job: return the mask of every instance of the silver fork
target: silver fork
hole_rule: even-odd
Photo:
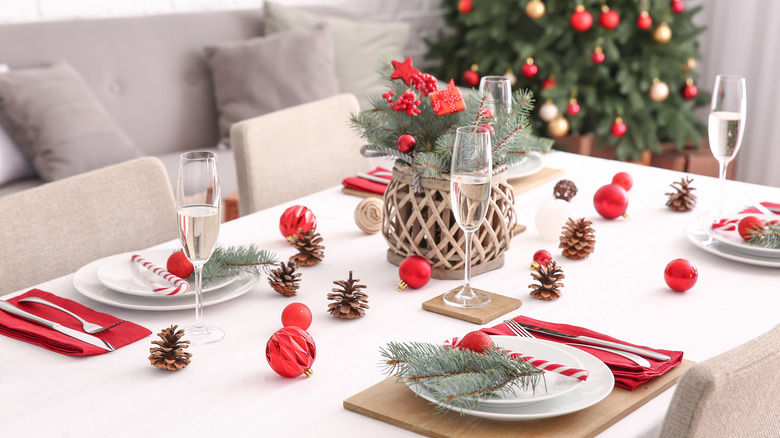
[[[504,321],[504,323],[516,336],[530,338],[535,338],[533,335],[515,321],[510,319]]]
[[[79,321],[82,325],[85,332],[91,334],[102,332],[124,322],[124,319],[105,327],[87,321],[70,311],[55,304],[38,297],[28,297],[19,300],[19,302],[32,302],[48,306],[56,309],[68,314]]]

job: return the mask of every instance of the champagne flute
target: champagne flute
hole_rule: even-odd
[[[213,152],[188,152],[181,155],[176,197],[178,210],[179,237],[184,253],[193,265],[196,276],[196,307],[195,324],[184,328],[192,345],[197,346],[216,342],[224,338],[224,331],[217,327],[204,325],[202,313],[203,302],[202,295],[202,268],[211,256],[216,245],[220,226],[220,185],[217,158]]]
[[[729,75],[717,75],[715,82],[714,91],[712,97],[708,126],[708,133],[710,148],[712,153],[719,163],[720,197],[716,214],[722,217],[725,215],[725,181],[728,165],[734,159],[740,148],[744,132],[744,125],[746,114],[746,83],[744,77]]]
[[[501,76],[485,76],[481,78],[479,88],[480,93],[485,95],[485,107],[489,109],[492,115],[491,124],[495,123],[496,119],[500,119],[511,112],[512,98],[511,84],[508,78]]]
[[[465,232],[464,285],[460,288],[445,293],[443,297],[444,302],[452,306],[473,308],[486,306],[491,300],[487,294],[471,289],[471,246],[474,233],[480,226],[486,215],[491,191],[492,153],[489,129],[473,125],[457,128],[451,166],[451,203],[455,218],[459,226]]]

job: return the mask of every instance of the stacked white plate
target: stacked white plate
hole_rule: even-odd
[[[497,394],[497,397],[484,400],[475,409],[467,409],[437,402],[422,386],[409,386],[412,390],[425,399],[443,407],[460,413],[488,419],[506,421],[524,421],[558,416],[581,410],[591,406],[604,399],[614,388],[614,376],[604,363],[592,355],[572,347],[548,341],[512,336],[492,336],[495,345],[511,351],[536,357],[578,368],[587,369],[590,373],[587,380],[583,381],[549,372],[545,372],[544,377],[534,388],[521,388]]]
[[[685,230],[685,234],[689,241],[703,250],[727,259],[760,266],[780,267],[780,249],[762,247],[751,244],[740,237],[737,232],[729,233],[718,232],[712,229],[710,220],[705,217],[689,224]],[[766,221],[780,219],[776,215],[772,217],[755,214],[751,215]],[[735,218],[740,219],[746,215],[741,215]]]
[[[151,249],[142,251],[120,254],[98,260],[84,266],[75,273],[73,283],[78,292],[94,300],[114,306],[133,309],[163,311],[195,308],[195,286],[192,282],[187,293],[175,295],[167,295],[153,292],[149,279],[165,285],[165,281],[131,260],[132,255],[137,254],[165,270],[168,257],[175,249]],[[223,302],[240,296],[252,289],[257,280],[255,276],[243,274],[215,284],[205,284],[202,305],[207,306]]]

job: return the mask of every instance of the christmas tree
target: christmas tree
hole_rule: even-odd
[[[700,56],[696,38],[705,28],[693,25],[692,18],[702,7],[687,8],[683,0],[453,0],[443,1],[448,28],[440,32],[437,39],[428,41],[428,58],[439,61],[432,70],[438,77],[459,77],[461,85],[472,87],[478,85],[480,75],[505,75],[516,81],[515,87],[530,89],[539,98],[537,132],[556,137],[570,133],[596,135],[598,145],[608,144],[616,147],[618,159],[638,159],[645,148],[659,153],[661,142],[673,142],[679,147],[688,144],[699,145],[707,129],[694,113],[694,109],[709,102],[708,93],[697,90],[695,66]]]

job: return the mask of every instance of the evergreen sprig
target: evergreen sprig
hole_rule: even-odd
[[[230,247],[226,248],[219,246],[215,249],[211,257],[204,266],[203,271],[203,284],[205,285],[216,282],[245,273],[255,276],[259,276],[268,273],[272,267],[278,265],[279,261],[274,253],[266,250],[262,250],[253,245],[248,246]],[[194,281],[194,273],[189,279]]]
[[[470,350],[453,348],[429,343],[398,343],[392,342],[380,350],[383,360],[381,364],[389,375],[396,375],[400,382],[422,386],[433,398],[440,402],[439,409],[444,409],[441,404],[470,409],[477,407],[481,400],[495,396],[501,390],[512,393],[517,388],[530,388],[535,389],[544,372],[524,360],[510,357],[509,351],[498,348],[491,348],[482,353],[476,353]]]
[[[774,249],[780,249],[780,223],[776,223],[774,224],[765,224],[763,228],[751,229],[748,231],[750,236],[748,243],[756,246]]]

